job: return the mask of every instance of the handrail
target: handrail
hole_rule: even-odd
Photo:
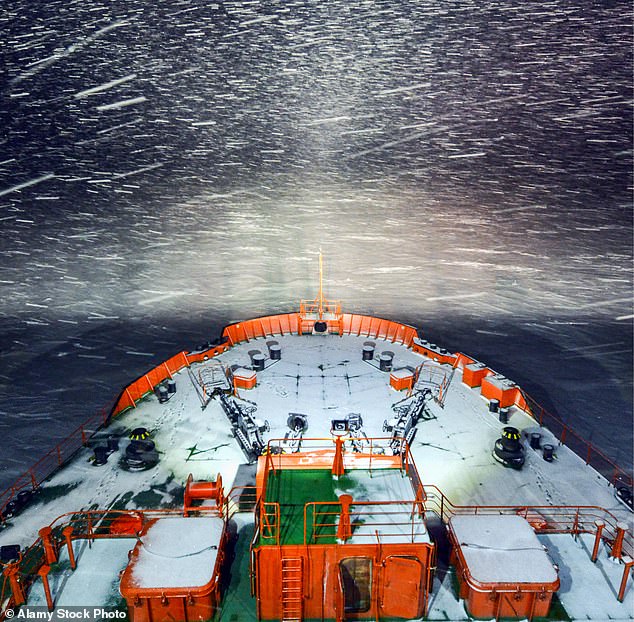
[[[569,448],[591,466],[609,482],[615,486],[619,481],[631,488],[634,482],[633,474],[623,469],[590,442],[584,439],[558,417],[547,411],[535,400],[520,388],[519,390],[526,403],[526,412],[542,427],[546,427],[561,443]]]
[[[236,486],[232,487],[226,496],[225,501],[228,510],[227,515],[230,517],[239,512],[253,512],[257,504],[257,490],[255,486]]]
[[[601,520],[606,524],[603,533],[603,539],[611,544],[615,538],[619,519],[608,510],[599,506],[585,505],[566,506],[562,505],[454,505],[436,485],[424,484],[427,495],[425,506],[426,511],[435,513],[445,525],[452,516],[476,514],[494,515],[507,514],[523,516],[533,527],[537,533],[596,533],[595,520]],[[634,557],[634,536],[629,529],[625,534],[623,542],[623,552],[629,557]]]
[[[88,440],[95,431],[108,424],[112,418],[127,409],[132,407],[158,384],[183,368],[221,354],[239,342],[269,335],[299,334],[298,313],[288,313],[247,320],[243,322],[226,326],[222,332],[223,341],[200,352],[180,352],[150,370],[122,389],[113,406],[91,416],[65,439],[50,450],[0,495],[0,523],[5,522],[7,505],[16,498],[20,492],[34,492],[38,487],[83,446],[87,445]],[[592,444],[581,437],[559,418],[549,413],[518,386],[516,403],[540,424],[545,425],[560,441],[581,457],[611,484],[615,485],[620,482],[632,488],[634,480],[631,472],[620,467]],[[411,326],[371,316],[343,313],[340,334],[365,335],[401,343],[420,352],[423,348],[414,343],[417,331]],[[450,355],[454,367],[474,362],[473,358],[458,353]]]
[[[418,500],[408,500],[370,501],[358,501],[350,504],[350,513],[354,515],[353,530],[356,523],[374,527],[387,527],[394,530],[381,533],[378,537],[376,530],[366,533],[353,532],[353,538],[365,538],[375,543],[377,538],[383,538],[396,536],[403,537],[408,536],[411,542],[415,541],[417,533],[415,526],[422,525],[422,517]],[[304,505],[304,545],[318,544],[320,540],[328,540],[336,537],[338,524],[336,519],[342,512],[332,509],[341,505],[333,500],[323,502],[309,502]],[[397,528],[407,526],[407,531]],[[318,532],[325,529],[325,533]]]

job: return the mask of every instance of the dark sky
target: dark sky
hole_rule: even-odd
[[[30,461],[16,450],[24,442],[35,454],[50,441],[50,420],[61,435],[157,360],[215,331],[223,322],[294,308],[297,298],[313,295],[317,248],[326,251],[328,289],[351,310],[405,319],[443,337],[449,347],[484,356],[536,392],[564,417],[571,417],[610,449],[616,427],[626,427],[622,453],[631,461],[632,389],[632,14],[631,2],[335,1],[331,2],[63,1],[20,0],[0,9],[0,268],[0,377],[5,397],[0,406],[0,426],[15,438],[9,474]],[[589,399],[598,404],[591,418],[580,412]]]

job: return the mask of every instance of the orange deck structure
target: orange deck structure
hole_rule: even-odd
[[[411,390],[414,383],[414,373],[407,369],[398,369],[400,370],[395,370],[390,373],[390,386],[398,391],[405,390]]]
[[[426,614],[436,550],[425,527],[422,485],[406,444],[399,456],[375,455],[343,451],[344,474],[338,475],[332,439],[321,439],[328,448],[286,455],[271,451],[259,461],[257,483],[256,535],[251,549],[258,620],[351,619],[418,618]]]
[[[239,368],[234,371],[233,376],[233,384],[235,389],[251,389],[256,386],[257,376],[256,371],[250,370],[243,368]]]
[[[543,549],[529,521],[521,516],[503,515],[463,515],[451,517],[448,526],[448,535],[453,548],[452,560],[455,565],[460,588],[459,596],[465,600],[465,607],[469,614],[476,618],[522,618],[531,620],[535,617],[544,617],[548,615],[553,594],[558,590],[560,583],[556,569]]]

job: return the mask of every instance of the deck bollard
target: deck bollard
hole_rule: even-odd
[[[52,528],[49,526],[40,529],[38,533],[42,541],[44,549],[46,563],[50,565],[55,563],[58,561],[57,556],[57,552],[54,544],[52,540]]]
[[[597,560],[599,548],[600,545],[602,532],[605,526],[604,521],[598,519],[593,522],[597,528],[593,550],[591,559],[593,563]]]
[[[42,579],[48,610],[51,611],[54,609],[54,605],[51,592],[49,583],[48,574],[50,571],[50,566],[44,565],[38,570],[38,574]]]
[[[72,569],[75,570],[76,568],[76,561],[72,544],[72,540],[71,538],[73,531],[73,526],[66,526],[62,532],[66,542],[70,564]]]
[[[610,556],[616,559],[621,559],[622,555],[622,549],[625,532],[627,531],[628,526],[626,523],[619,521],[616,526],[616,536],[611,549]]]

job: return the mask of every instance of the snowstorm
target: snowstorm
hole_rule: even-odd
[[[3,490],[43,454],[94,413],[110,406],[122,387],[174,353],[215,339],[226,323],[298,309],[299,300],[317,295],[319,251],[323,253],[326,294],[342,302],[344,311],[384,317],[416,326],[422,336],[454,352],[463,351],[501,372],[623,467],[631,466],[633,417],[632,150],[632,7],[630,2],[367,0],[302,1],[99,0],[16,0],[0,8],[1,103],[0,119],[0,486]]]

